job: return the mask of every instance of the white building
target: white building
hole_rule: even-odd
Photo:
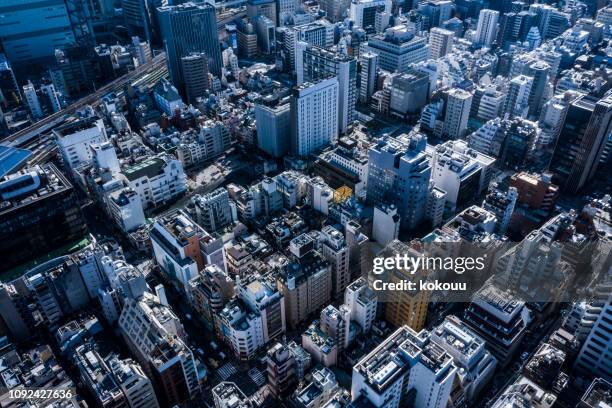
[[[89,146],[92,144],[100,144],[107,141],[107,134],[102,120],[95,117],[87,117],[89,118],[80,119],[55,129],[53,131],[57,144],[65,164],[72,170],[82,165],[91,163],[93,158],[93,153]]]
[[[145,210],[165,204],[185,193],[187,189],[187,183],[185,174],[181,162],[166,154],[162,154],[148,159],[144,161],[125,169],[121,173],[128,185],[130,187],[139,194]]]
[[[351,394],[353,402],[360,397],[364,397],[377,408],[397,408],[407,403],[406,396],[410,393],[415,396],[411,404],[416,408],[443,408],[447,406],[457,371],[454,365],[452,356],[435,343],[429,341],[428,334],[425,330],[417,333],[407,326],[403,326],[386,339],[377,347],[358,362],[353,368]]]
[[[333,77],[316,83],[306,83],[295,88],[291,100],[291,153],[298,156],[306,156],[337,140],[338,134],[338,105],[339,87],[337,78]]]
[[[365,52],[360,55],[361,71],[360,75],[361,85],[359,92],[359,100],[363,103],[367,103],[374,92],[376,83],[378,62],[378,55],[369,52]]]
[[[431,341],[435,342],[441,346],[445,351],[451,355],[455,364],[459,370],[458,375],[461,382],[465,398],[468,405],[474,402],[480,392],[491,379],[495,371],[497,364],[497,360],[487,351],[485,341],[457,317],[452,315],[446,317],[443,323],[442,323],[431,332]]]
[[[484,9],[480,11],[477,28],[474,40],[474,44],[482,45],[488,47],[492,45],[496,38],[498,27],[499,12],[494,10]]]
[[[363,333],[369,332],[376,317],[378,300],[376,293],[369,287],[365,278],[361,277],[350,284],[345,291],[344,304],[349,308],[351,321],[355,322],[360,326]]]
[[[492,173],[495,159],[469,148],[466,142],[461,140],[447,142],[435,147],[428,145],[427,150],[432,168],[431,177],[436,187],[446,191],[446,207],[452,213],[458,204],[466,203],[487,189]]]
[[[142,201],[139,195],[132,189],[127,187],[122,189],[114,191],[110,194],[106,201],[107,207],[112,219],[122,231],[126,233],[133,232],[141,226],[145,224],[145,218]]]
[[[472,94],[469,92],[459,88],[453,88],[448,93],[446,113],[442,130],[444,136],[450,139],[458,139],[464,136],[466,130],[469,117],[472,100]]]
[[[43,116],[43,112],[40,103],[40,101],[35,88],[33,84],[29,80],[28,83],[23,86],[23,93],[31,113],[34,119],[37,120]]]
[[[454,37],[454,32],[437,27],[433,27],[430,31],[429,36],[429,40],[430,54],[431,58],[436,59],[440,58],[451,52],[453,47]]]
[[[396,206],[392,204],[390,205],[381,204],[374,207],[372,234],[372,238],[377,242],[383,246],[385,246],[392,241],[398,238],[400,227],[400,218]]]

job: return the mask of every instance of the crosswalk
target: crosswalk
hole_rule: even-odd
[[[221,366],[217,371],[218,375],[222,378],[223,381],[227,381],[231,376],[237,373],[237,369],[236,368],[231,361]]]
[[[251,368],[248,372],[249,377],[260,387],[266,383],[266,378],[262,372],[256,368]]]

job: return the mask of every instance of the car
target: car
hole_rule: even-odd
[[[523,360],[524,361],[525,360],[529,357],[529,353],[527,352],[523,352],[520,357],[522,361]]]
[[[216,351],[218,349],[218,345],[213,341],[212,341],[209,343],[212,349]]]
[[[202,348],[197,348],[197,350],[196,350],[199,355],[203,357],[205,354]]]
[[[192,316],[188,313],[186,315],[185,313],[185,317],[189,320],[192,320]]]

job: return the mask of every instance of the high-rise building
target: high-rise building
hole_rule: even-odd
[[[276,343],[267,351],[267,373],[268,385],[275,398],[282,398],[286,397],[293,392],[293,387],[295,386],[297,377],[296,372],[296,363],[294,355],[286,345],[280,343]]]
[[[574,369],[580,373],[602,378],[607,381],[612,381],[612,365],[609,358],[606,357],[612,348],[612,325],[608,322],[612,321],[612,303],[609,298],[603,305],[599,314],[585,341],[575,362]]]
[[[89,118],[80,119],[59,127],[53,130],[54,135],[65,165],[70,169],[74,169],[85,164],[91,164],[93,157],[93,152],[90,148],[90,144],[100,144],[107,141],[106,129],[102,120],[96,117],[87,117]]]
[[[119,329],[130,350],[142,366],[148,377],[152,380],[159,402],[164,405],[172,406],[187,400],[199,391],[198,375],[194,358],[192,352],[181,338],[185,335],[184,329],[179,320],[168,305],[164,295],[158,296],[146,292],[138,300],[127,298],[118,323]]]
[[[332,288],[333,296],[339,298],[350,282],[349,259],[349,251],[342,233],[332,226],[327,225],[321,231],[321,255],[328,261],[332,268]]]
[[[405,325],[398,329],[373,350],[364,357],[354,366],[352,376],[351,397],[352,401],[362,398],[367,399],[371,406],[379,408],[396,408],[409,404],[416,408],[441,408],[446,407],[449,400],[457,372],[452,356],[439,345],[429,340],[427,331],[418,332]]]
[[[350,0],[321,0],[320,8],[325,11],[327,19],[334,23],[341,21],[344,17],[348,15],[348,11],[350,7]]]
[[[0,256],[3,260],[0,269],[8,269],[72,242],[82,239],[87,230],[73,186],[53,164],[17,172],[0,179]]]
[[[424,220],[431,170],[430,164],[425,151],[427,140],[425,136],[421,134],[410,135],[404,135],[398,138],[387,137],[369,150],[369,164],[367,190],[367,199],[372,205],[385,204],[394,204],[398,209],[402,227],[409,229],[415,228]]]
[[[383,12],[390,13],[392,8],[392,2],[389,0],[352,0],[350,4],[349,15],[350,20],[354,22],[355,26],[360,27],[370,34],[375,32],[375,26],[376,14]]]
[[[568,192],[575,193],[581,189],[594,175],[605,145],[606,139],[609,134],[612,116],[612,94],[601,99],[591,96],[581,95],[570,104],[561,133],[558,139],[549,168],[555,175],[561,187]]]
[[[186,99],[189,104],[195,104],[198,97],[202,97],[209,87],[208,68],[208,58],[206,53],[192,53],[181,58],[181,69],[183,73]]]
[[[516,298],[511,294],[493,286],[486,286],[477,293],[472,302],[465,311],[464,320],[468,325],[486,341],[487,348],[498,361],[501,367],[505,367],[509,363],[516,352],[526,332],[529,321],[529,311],[525,306],[524,302]]]
[[[390,89],[390,93],[389,108],[390,114],[398,116],[402,118],[411,115],[415,115],[419,113],[427,103],[430,89],[430,82],[427,74],[415,69],[409,69],[408,72],[395,74],[392,78]]]
[[[496,38],[498,25],[499,13],[498,11],[488,9],[484,9],[480,11],[477,28],[474,40],[476,44],[488,47],[492,45]]]
[[[296,64],[297,82],[298,86],[306,82],[314,82],[326,79],[335,75],[339,85],[338,94],[338,131],[342,134],[346,133],[349,126],[354,119],[354,114],[357,95],[357,89],[356,85],[357,75],[357,60],[353,57],[342,54],[338,52],[330,51],[314,46],[310,46],[302,42],[298,42],[296,46]]]
[[[306,156],[320,149],[337,140],[338,135],[339,87],[337,77],[333,77],[314,83],[308,82],[294,88],[291,100],[291,134],[290,153],[299,156]]]
[[[187,209],[191,214],[196,223],[210,233],[216,232],[232,223],[233,219],[228,192],[226,188],[220,187],[209,193],[201,195],[197,194],[192,197],[191,202],[194,206]]]
[[[359,99],[361,103],[367,104],[375,90],[378,62],[378,55],[368,52],[367,52],[360,55],[360,61],[361,67],[360,80]]]
[[[29,80],[28,83],[23,86],[23,93],[31,113],[34,120],[37,120],[43,117],[43,113],[39,98],[37,94],[36,90],[33,84]]]
[[[293,256],[292,260],[285,266],[277,279],[277,285],[284,298],[287,324],[293,328],[305,320],[307,316],[330,303],[332,291],[332,274],[330,265],[314,248],[315,242],[310,236],[303,234],[290,241],[290,251]]]
[[[15,69],[24,69],[27,64],[49,62],[53,60],[56,49],[61,49],[75,43],[78,39],[71,18],[71,13],[68,8],[68,1],[56,1],[51,4],[41,2],[34,0],[8,0],[2,4],[3,28],[0,34],[0,40],[4,53]],[[87,7],[83,1],[82,7]]]
[[[218,39],[216,12],[214,6],[207,3],[196,3],[188,2],[174,6],[164,6],[158,8],[161,34],[164,42],[171,80],[175,86],[182,86],[184,82],[184,75],[181,68],[181,58],[194,52],[207,54],[208,60],[208,70],[215,75],[221,76],[222,60],[220,46]]]
[[[412,64],[427,60],[429,57],[429,47],[427,38],[416,35],[405,24],[386,29],[385,34],[380,34],[370,37],[368,41],[368,47],[369,51],[379,56],[379,64],[382,69],[392,72],[406,72],[410,66]]]
[[[431,58],[436,59],[440,58],[452,51],[454,38],[454,32],[437,27],[435,27],[430,30],[429,38],[430,54]]]
[[[255,105],[255,116],[257,127],[257,144],[259,148],[273,157],[278,158],[283,157],[289,151],[291,127],[290,122],[291,118],[289,98],[281,98],[278,96],[261,97]]]
[[[21,93],[12,67],[5,54],[0,52],[0,102],[4,109],[18,106],[21,99]]]
[[[454,140],[461,138],[465,135],[472,101],[472,94],[469,92],[459,88],[452,88],[447,95],[447,100],[446,113],[442,130],[443,137]]]
[[[122,0],[123,14],[126,26],[130,35],[135,36],[139,36],[145,39],[148,44],[161,42],[158,24],[158,17],[157,8],[163,6],[164,0]]]
[[[504,107],[504,114],[507,114],[511,117],[526,117],[529,109],[529,98],[533,84],[533,78],[523,75],[519,75],[511,80],[510,83]]]

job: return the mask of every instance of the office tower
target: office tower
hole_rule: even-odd
[[[365,399],[373,406],[379,408],[397,408],[408,404],[416,408],[445,408],[449,400],[457,372],[450,354],[434,342],[429,341],[427,331],[418,332],[405,325],[398,329],[373,350],[360,360],[353,368],[351,387],[351,400],[357,405],[358,399]]]
[[[529,98],[529,114],[537,117],[540,113],[543,101],[544,92],[549,82],[549,77],[551,70],[550,65],[543,61],[537,60],[526,67],[525,75],[533,78],[533,81]]]
[[[326,18],[333,23],[341,21],[344,17],[348,15],[348,11],[350,7],[350,0],[322,0],[319,4],[321,9],[325,12]]]
[[[369,150],[368,159],[369,164],[367,190],[367,201],[373,205],[394,204],[398,209],[402,227],[408,229],[414,229],[424,220],[431,169],[425,150],[427,139],[423,134],[415,134],[410,136],[404,135],[398,138],[387,137],[381,140]]]
[[[429,57],[429,46],[427,42],[427,38],[416,35],[405,24],[386,29],[384,34],[378,34],[373,36],[368,39],[368,47],[369,51],[379,56],[380,68],[392,72],[406,72],[412,64],[427,60]]]
[[[487,286],[479,290],[465,312],[464,321],[485,340],[489,351],[498,361],[501,367],[505,367],[511,360],[518,348],[526,332],[528,321],[528,315],[529,311],[525,306],[524,302],[516,298],[510,293],[493,286]]]
[[[332,291],[332,274],[330,265],[314,248],[314,240],[306,234],[302,234],[290,241],[289,247],[292,257],[289,263],[283,267],[281,272],[277,279],[277,287],[284,298],[286,319],[287,323],[291,328],[295,328],[312,313],[330,303]]]
[[[255,23],[257,34],[258,44],[260,52],[264,54],[269,55],[275,53],[276,49],[276,32],[274,22],[266,16],[260,16],[255,19]]]
[[[357,95],[356,81],[357,79],[357,60],[353,57],[342,54],[338,52],[328,51],[322,48],[313,46],[309,46],[302,42],[298,42],[296,46],[296,62],[297,84],[300,85],[306,82],[314,82],[326,79],[332,76],[336,77],[338,84],[338,131],[342,134],[346,133],[349,125],[353,122]]]
[[[317,20],[310,23],[294,27],[296,35],[295,40],[304,42],[310,45],[322,48],[331,48],[334,44],[334,25],[324,19]]]
[[[277,25],[281,26],[284,25],[287,20],[296,12],[298,4],[297,0],[276,0],[277,2],[276,6],[277,16]]]
[[[13,69],[5,54],[0,53],[0,102],[4,108],[10,108],[18,106],[21,99],[21,95]]]
[[[257,127],[257,147],[275,158],[283,157],[289,151],[289,141],[291,129],[290,122],[291,115],[290,110],[290,104],[287,98],[282,99],[278,95],[274,96],[261,97],[255,104],[255,116]]]
[[[225,268],[222,242],[218,236],[209,234],[189,218],[187,214],[181,211],[174,211],[157,219],[151,230],[150,235],[155,258],[164,273],[171,279],[186,289],[189,281],[198,275],[198,271],[203,269],[205,265],[215,264],[221,268]]]
[[[59,100],[58,95],[53,84],[44,84],[40,86],[40,90],[42,94],[46,96],[47,102],[52,113],[57,112],[61,110],[61,106]]]
[[[257,315],[261,320],[261,334],[264,344],[269,342],[283,335],[286,330],[285,303],[282,295],[277,288],[274,281],[255,275],[243,277],[239,277],[236,284],[237,296],[245,305],[251,313]]]
[[[482,120],[487,121],[498,118],[503,107],[506,95],[502,92],[492,88],[488,88],[480,96],[477,105],[476,102],[476,95],[474,95],[474,102],[473,100],[471,111],[474,112],[476,117]]]
[[[354,22],[355,26],[360,27],[366,31],[369,34],[376,32],[375,27],[376,14],[382,12],[390,13],[392,8],[392,2],[389,0],[352,0],[350,4],[349,13],[349,19]]]
[[[231,224],[233,221],[228,192],[225,188],[221,187],[211,192],[202,195],[198,194],[194,195],[191,200],[191,205],[187,207],[187,210],[198,225],[208,232],[212,233],[218,231]]]
[[[391,114],[403,118],[407,116],[418,114],[426,104],[428,99],[430,87],[429,75],[421,71],[410,68],[407,72],[393,75],[391,82],[390,91],[389,110]]]
[[[561,133],[558,139],[549,168],[559,180],[559,184],[566,192],[577,193],[594,175],[600,158],[604,148],[607,136],[610,132],[610,126],[612,115],[612,94],[599,99],[593,96],[581,95],[570,104]]]
[[[44,115],[41,106],[40,101],[35,88],[33,84],[29,80],[28,83],[23,86],[23,93],[31,113],[34,120],[38,120]]]
[[[453,315],[448,315],[442,323],[431,331],[431,341],[441,346],[446,352],[452,356],[454,363],[458,370],[458,375],[463,391],[463,396],[468,406],[476,400],[480,393],[492,378],[497,365],[497,361],[486,348],[486,342],[460,319]]]
[[[85,46],[68,46],[60,50],[56,50],[56,63],[51,66],[50,73],[53,83],[58,90],[61,90],[62,94],[73,97],[79,96],[85,93],[93,92],[95,87],[95,75],[96,69],[95,60],[93,57],[93,48],[89,48]]]
[[[308,82],[294,88],[290,104],[291,118],[291,136],[290,151],[293,155],[306,156],[337,140],[338,134],[338,109],[339,87],[337,78],[333,77],[314,83]]]
[[[192,352],[182,339],[185,334],[184,329],[178,318],[168,305],[164,295],[158,296],[146,291],[138,300],[127,298],[118,323],[119,330],[129,349],[141,365],[143,369],[154,385],[158,400],[162,406],[171,406],[182,403],[196,394],[199,390],[198,373]]]
[[[164,0],[122,0],[122,6],[125,23],[129,34],[133,36],[139,36],[145,39],[148,44],[157,43],[162,41],[161,34],[158,25],[158,15],[157,8],[164,5]]]
[[[0,269],[9,269],[69,243],[82,239],[87,230],[73,186],[52,163],[15,173],[0,179],[0,201],[3,205],[0,211],[0,255],[3,260]]]
[[[434,147],[428,147],[427,153],[431,157],[432,179],[437,187],[446,192],[446,209],[453,214],[457,206],[465,205],[476,196],[482,194],[488,186],[492,176],[495,159],[470,148],[465,141],[461,140],[447,142]]]
[[[612,381],[612,369],[609,359],[605,356],[609,355],[612,345],[611,334],[612,336],[612,325],[608,322],[612,321],[612,304],[609,297],[601,308],[601,310],[582,347],[574,365],[574,370],[582,374],[598,377],[602,378],[607,381]]]
[[[454,88],[447,92],[446,113],[442,130],[443,137],[453,140],[462,138],[466,133],[472,99],[472,94],[469,92],[459,88]]]
[[[181,58],[181,69],[183,73],[186,99],[189,104],[195,104],[198,97],[202,97],[209,87],[208,68],[208,59],[205,53],[192,53]]]
[[[161,34],[164,42],[171,80],[175,86],[182,86],[184,82],[184,75],[181,69],[181,58],[194,52],[207,54],[208,60],[208,71],[220,77],[222,64],[220,45],[218,39],[216,12],[214,7],[206,3],[196,3],[188,2],[175,6],[164,6],[158,8]]]
[[[267,351],[267,382],[272,395],[276,398],[285,398],[293,392],[297,381],[296,368],[296,363],[295,358],[291,351],[286,345],[280,343],[276,343]]]
[[[234,282],[230,275],[214,264],[212,265],[207,265],[203,270],[199,272],[198,276],[189,281],[189,288],[190,304],[203,320],[207,328],[214,329],[216,334],[220,335],[220,325],[216,324],[219,320],[218,317],[227,303],[235,294]]]
[[[430,54],[431,58],[436,59],[440,58],[451,52],[453,47],[454,35],[452,31],[447,30],[437,27],[435,27],[430,30],[429,44],[430,50]]]
[[[55,49],[61,49],[75,43],[77,39],[67,4],[69,2],[59,1],[49,4],[34,0],[8,0],[3,3],[3,28],[0,34],[0,41],[3,46],[3,51],[13,67],[19,70],[24,69],[29,64],[49,62],[54,59]]]
[[[320,245],[321,255],[330,263],[332,270],[332,293],[335,298],[339,298],[350,282],[349,259],[349,249],[341,232],[332,226],[328,225],[321,230]]]
[[[558,137],[561,132],[569,106],[568,101],[561,97],[554,97],[549,100],[543,105],[540,117],[540,125],[541,131],[538,140],[538,144],[546,146],[550,146],[555,144]]]
[[[360,77],[359,99],[361,103],[367,104],[375,90],[378,64],[378,55],[368,52],[361,54],[360,59],[361,70]]]
[[[494,10],[484,9],[479,12],[479,15],[477,28],[473,43],[487,47],[491,46],[495,40],[497,32],[497,27],[499,16],[499,12]]]
[[[512,120],[505,120],[503,124],[505,136],[500,158],[500,162],[509,168],[522,168],[526,161],[528,154],[533,148],[536,141],[539,129],[536,122],[532,122],[519,118]]]
[[[504,113],[512,117],[526,117],[529,109],[529,99],[533,82],[533,78],[523,75],[519,75],[511,80],[504,107]]]
[[[255,21],[258,17],[262,16],[266,17],[274,23],[273,25],[276,26],[278,25],[276,5],[276,0],[248,0],[246,5],[247,9],[247,15],[251,21]]]
[[[85,386],[92,395],[98,406],[102,407],[123,406],[127,405],[126,398],[107,365],[97,351],[90,344],[82,344],[76,348],[73,358],[75,366],[79,369],[80,378]]]

